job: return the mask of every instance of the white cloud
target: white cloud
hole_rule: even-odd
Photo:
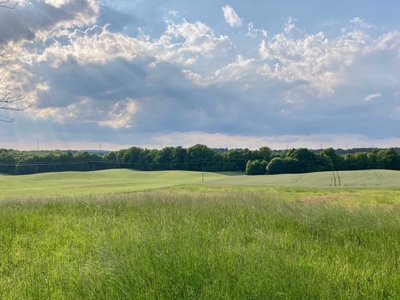
[[[195,73],[189,70],[184,69],[182,72],[184,73],[186,79],[187,79],[193,83],[200,86],[206,86],[210,84],[210,81],[208,80],[203,79],[202,75],[197,73]]]
[[[100,126],[108,126],[114,128],[128,128],[132,127],[132,119],[133,115],[137,112],[137,107],[135,99],[127,99],[127,101],[121,101],[117,102],[112,106],[110,111],[108,114],[108,120],[98,122]]]
[[[130,128],[133,124],[133,117],[137,110],[136,100],[129,98],[123,101],[118,101],[114,103],[97,101],[90,98],[83,98],[65,107],[50,107],[39,109],[32,109],[31,111],[37,119],[47,119],[54,123],[60,123],[64,124],[69,123],[96,123],[99,125],[114,128]]]
[[[294,24],[297,20],[292,18],[291,15],[288,19],[288,20],[285,24],[284,28],[284,32],[288,34],[296,28]]]
[[[226,35],[216,35],[212,26],[199,21],[194,22],[165,20],[165,27],[162,31],[163,19],[154,27],[146,23],[129,25],[130,31],[117,32],[127,24],[113,24],[109,27],[92,25],[97,16],[90,4],[99,2],[90,0],[71,1],[47,0],[44,7],[61,14],[62,7],[69,6],[71,15],[63,15],[59,22],[54,18],[45,26],[33,26],[33,43],[17,42],[6,45],[16,50],[15,56],[7,60],[0,60],[3,82],[29,82],[27,89],[36,101],[26,114],[36,121],[68,129],[73,124],[82,126],[82,135],[98,130],[107,131],[130,128],[129,133],[145,131],[152,135],[158,130],[168,132],[185,128],[191,132],[159,137],[175,139],[176,143],[191,145],[198,142],[225,147],[245,147],[251,144],[256,148],[257,143],[278,148],[309,146],[324,144],[322,136],[307,136],[307,131],[324,118],[329,119],[331,111],[337,114],[334,121],[328,120],[319,130],[345,132],[349,114],[358,109],[360,99],[367,101],[382,95],[376,93],[368,95],[372,89],[385,95],[385,104],[377,111],[378,101],[371,101],[362,109],[369,109],[363,117],[364,121],[379,114],[380,123],[384,116],[393,116],[398,104],[391,98],[398,85],[398,64],[400,55],[400,34],[397,30],[378,36],[369,36],[364,20],[352,19],[354,24],[334,37],[334,30],[309,34],[296,27],[294,18],[289,18],[279,34],[272,35],[248,22],[248,30],[239,30],[232,40]],[[332,137],[331,147],[340,147],[341,137],[353,146],[352,138],[361,146],[363,137],[341,136]],[[272,135],[263,137],[226,134],[207,135],[201,130],[211,132],[235,132]],[[366,121],[365,129],[358,129],[372,136],[377,134]],[[76,17],[80,12],[72,7],[75,2],[88,11]],[[232,9],[238,21],[229,23],[234,27],[243,22]],[[386,124],[385,136],[390,136],[391,122]],[[154,141],[143,139],[137,142],[145,145]],[[362,127],[361,121],[352,126]],[[298,135],[284,135],[295,131]],[[245,38],[244,34],[257,39]]]
[[[189,23],[184,19],[182,23],[176,24],[171,21],[167,21],[168,26],[164,35],[160,39],[159,43],[165,46],[166,48],[177,47],[179,52],[185,52],[200,53],[205,54],[215,49],[218,43],[223,43],[229,41],[229,38],[226,36],[215,37],[212,29],[205,24],[198,21],[194,23]],[[172,38],[177,38],[182,37],[186,40],[182,43],[174,43]]]
[[[360,28],[375,28],[377,27],[373,25],[366,22],[362,19],[359,17],[355,17],[354,19],[350,20],[350,23],[352,23],[359,27]]]
[[[174,17],[178,17],[179,16],[179,12],[178,11],[170,10],[169,9],[168,14],[174,16]]]
[[[259,32],[260,33],[261,33],[263,37],[267,37],[268,33],[267,30],[261,29],[254,29],[254,25],[251,21],[248,25],[248,33],[247,31],[246,36],[249,36],[255,38]]]
[[[79,64],[89,64],[91,63],[104,64],[108,61],[113,60],[120,57],[129,60],[133,59],[135,56],[147,54],[152,47],[147,41],[142,41],[134,38],[130,38],[120,33],[112,33],[108,31],[106,27],[102,28],[95,26],[83,32],[76,29],[73,33],[69,34],[70,45],[66,45],[56,42],[45,50],[42,55],[38,56],[38,62],[46,62],[55,67],[71,58],[75,59]]]
[[[377,38],[368,46],[364,49],[365,54],[366,53],[370,53],[382,51],[392,51],[397,52],[399,58],[400,56],[400,32],[398,31],[392,31],[387,33],[386,33],[381,36]]]
[[[259,53],[261,59],[268,62],[260,67],[260,73],[271,79],[277,79],[282,81],[291,82],[302,80],[308,83],[322,94],[329,94],[333,93],[336,86],[345,82],[346,78],[345,70],[353,63],[356,53],[359,53],[365,43],[367,36],[360,34],[348,33],[336,39],[327,39],[322,31],[313,35],[306,35],[302,38],[296,38],[288,37],[284,34],[277,34],[269,41],[264,41],[260,44]]]
[[[233,8],[228,5],[227,5],[222,8],[224,14],[225,20],[231,27],[237,27],[242,25],[242,20],[237,14],[234,10]]]
[[[65,5],[69,2],[72,2],[69,0],[45,0],[44,2],[53,6],[57,8],[61,7],[61,6]]]
[[[373,93],[375,94],[371,94],[367,96],[364,100],[365,101],[370,101],[372,99],[377,98],[382,96],[382,94],[378,93]]]
[[[93,63],[104,64],[117,58],[123,58],[127,60],[132,60],[138,56],[155,58],[155,63],[165,61],[187,65],[193,64],[197,59],[199,55],[207,56],[220,45],[225,47],[229,46],[229,38],[225,36],[216,37],[213,32],[208,26],[201,22],[189,23],[185,20],[180,24],[176,24],[168,19],[166,32],[156,41],[151,42],[150,37],[142,33],[139,38],[133,38],[121,33],[114,33],[107,30],[107,26],[103,27],[95,26],[84,31],[76,29],[73,33],[68,33],[69,44],[65,45],[55,42],[45,50],[43,54],[38,56],[38,62],[48,62],[55,67],[71,58],[75,60],[80,64],[88,64]]]
[[[237,60],[228,64],[228,65],[221,68],[214,72],[210,72],[204,75],[187,70],[183,70],[185,77],[193,83],[202,86],[208,86],[212,84],[218,83],[223,84],[227,82],[239,82],[240,86],[237,86],[238,88],[243,87],[249,88],[250,87],[249,83],[256,79],[257,75],[256,70],[257,63],[255,59],[245,59],[242,55],[238,55]],[[246,77],[246,80],[243,78]]]
[[[215,80],[217,80],[221,82],[226,81],[236,81],[242,78],[247,75],[255,75],[255,70],[254,66],[256,62],[255,59],[246,59],[241,55],[239,55],[236,62],[233,62],[227,65],[227,66],[216,71],[214,75]],[[251,80],[248,81],[251,82]]]

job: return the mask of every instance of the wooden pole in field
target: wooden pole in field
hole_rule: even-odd
[[[202,161],[202,181],[204,181],[204,161]]]

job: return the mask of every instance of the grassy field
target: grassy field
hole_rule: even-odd
[[[223,178],[210,184],[225,185],[258,186],[283,187],[287,187],[296,188],[300,187],[309,188],[321,188],[336,187],[355,188],[359,187],[364,188],[381,188],[383,187],[400,188],[400,171],[382,170],[367,170],[365,171],[341,171],[300,174],[271,175],[267,176],[239,176]]]
[[[400,189],[383,184],[378,186],[371,170],[364,174],[370,188],[362,188],[362,173],[339,172],[341,183],[352,184],[352,188],[329,186],[328,181],[332,173],[306,174],[291,186],[287,182],[299,175],[249,177],[230,174],[206,174],[206,182],[201,184],[201,172],[165,172],[147,173],[117,170],[94,173],[69,173],[34,175],[18,177],[2,176],[0,182],[8,194],[0,203],[0,299],[398,299],[400,292]],[[383,176],[397,176],[396,172],[378,171]],[[10,191],[12,187],[20,189],[22,197]],[[276,180],[275,184],[265,183],[271,177]],[[28,197],[30,190],[36,191],[35,197]],[[33,189],[36,184],[42,187],[37,190]]]
[[[273,175],[267,176],[246,176],[240,173],[231,172],[221,173],[204,173],[205,182],[202,182],[202,176],[201,172],[175,171],[146,172],[123,169],[110,170],[91,172],[73,172],[47,173],[35,175],[10,176],[0,175],[0,199],[21,197],[67,196],[98,195],[133,192],[187,185],[203,186],[203,188],[224,187],[231,189],[252,189],[252,187],[264,187],[279,188],[283,187],[294,188],[365,188],[400,188],[400,171],[381,170],[326,172],[303,174]]]
[[[68,196],[97,195],[132,192],[164,188],[178,185],[194,183],[201,183],[202,179],[202,174],[198,172],[178,171],[168,171],[150,172],[136,171],[124,169],[115,169],[111,170],[92,172],[72,172],[46,173],[35,175],[30,175],[12,176],[0,175],[0,198],[31,197],[56,196]],[[226,173],[227,175],[216,173],[205,173],[203,177],[207,180],[214,180],[223,178],[236,173]]]

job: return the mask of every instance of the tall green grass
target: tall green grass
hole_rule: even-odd
[[[400,207],[396,204],[361,203],[342,194],[336,194],[340,201],[326,201],[326,195],[302,194],[287,200],[288,193],[263,193],[220,191],[178,192],[172,193],[152,192],[107,196],[89,196],[85,198],[51,198],[40,200],[25,200],[4,201],[0,203],[0,299],[396,299],[400,293]]]

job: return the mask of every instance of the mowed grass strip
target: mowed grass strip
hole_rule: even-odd
[[[97,195],[141,191],[168,187],[181,184],[198,183],[202,181],[202,176],[201,172],[178,171],[161,171],[147,172],[123,169],[115,169],[92,172],[71,172],[47,173],[31,175],[11,176],[0,175],[0,199],[8,198],[23,197],[64,196]],[[227,176],[219,173],[205,173],[204,175],[206,180],[211,180],[220,179]]]
[[[229,190],[167,193],[152,192],[59,199],[2,201],[0,205],[0,299],[396,299],[400,293],[400,207],[394,204],[353,205],[346,199],[347,205],[341,205],[342,201],[333,202],[319,201],[313,192],[308,200],[304,192],[298,195],[299,201],[285,201],[279,193],[254,193]]]

